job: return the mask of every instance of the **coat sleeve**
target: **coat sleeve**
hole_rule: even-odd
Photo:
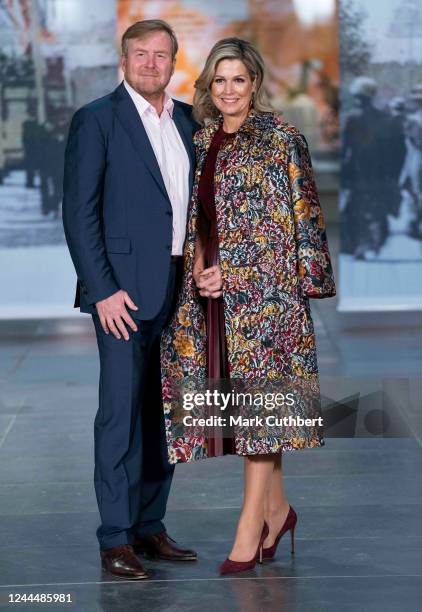
[[[336,290],[325,228],[325,223],[316,188],[311,160],[306,140],[301,134],[296,134],[289,143],[288,172],[293,211],[298,258],[299,283],[302,295],[311,298],[322,298],[335,296]]]
[[[100,213],[106,158],[105,141],[94,113],[82,108],[74,116],[71,123],[65,155],[63,211],[63,220],[65,235],[81,289],[90,305],[108,297],[119,290],[107,257],[102,229]]]

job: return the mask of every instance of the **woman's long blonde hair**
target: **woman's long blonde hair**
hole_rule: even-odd
[[[193,100],[193,113],[196,120],[202,124],[219,116],[220,112],[213,103],[210,94],[210,88],[219,62],[225,59],[236,59],[241,61],[245,66],[252,80],[255,80],[255,90],[252,100],[252,108],[259,112],[269,112],[273,111],[264,88],[265,65],[262,57],[258,51],[250,42],[237,38],[232,37],[223,39],[217,42],[211,50],[206,60],[204,68],[195,83],[195,92]]]

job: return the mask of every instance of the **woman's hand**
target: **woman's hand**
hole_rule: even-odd
[[[222,296],[222,280],[221,269],[217,264],[213,266],[202,270],[193,270],[194,279],[199,290],[200,295],[204,297],[217,298]]]
[[[198,288],[198,284],[200,281],[200,276],[201,274],[204,270],[204,263],[202,259],[203,258],[198,258],[194,263],[193,269],[192,272],[193,278]]]

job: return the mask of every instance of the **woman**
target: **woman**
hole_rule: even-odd
[[[244,501],[232,550],[220,569],[222,574],[253,568],[258,558],[272,558],[282,535],[290,529],[292,540],[297,517],[285,497],[282,480],[281,457],[283,451],[324,445],[320,429],[303,427],[259,438],[253,430],[238,430],[232,439],[207,439],[202,428],[183,425],[177,386],[190,390],[206,378],[250,381],[305,380],[317,382],[315,341],[308,297],[321,298],[336,295],[323,218],[316,192],[306,140],[295,128],[285,123],[269,106],[263,89],[264,65],[261,56],[251,44],[236,38],[220,40],[213,48],[195,85],[194,109],[197,120],[205,126],[195,136],[197,167],[188,221],[183,282],[176,312],[162,339],[162,377],[169,457],[171,463],[231,453],[244,456],[245,480]]]

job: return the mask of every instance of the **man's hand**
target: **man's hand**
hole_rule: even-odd
[[[219,265],[215,265],[205,269],[194,277],[198,289],[201,296],[206,297],[217,298],[222,295],[222,287],[223,285],[221,271]]]
[[[96,303],[96,307],[103,330],[108,335],[110,331],[119,340],[122,334],[125,340],[129,340],[129,335],[124,322],[135,332],[138,328],[126,309],[126,305],[133,310],[138,310],[138,308],[131,299],[126,291],[120,290],[107,298]]]

